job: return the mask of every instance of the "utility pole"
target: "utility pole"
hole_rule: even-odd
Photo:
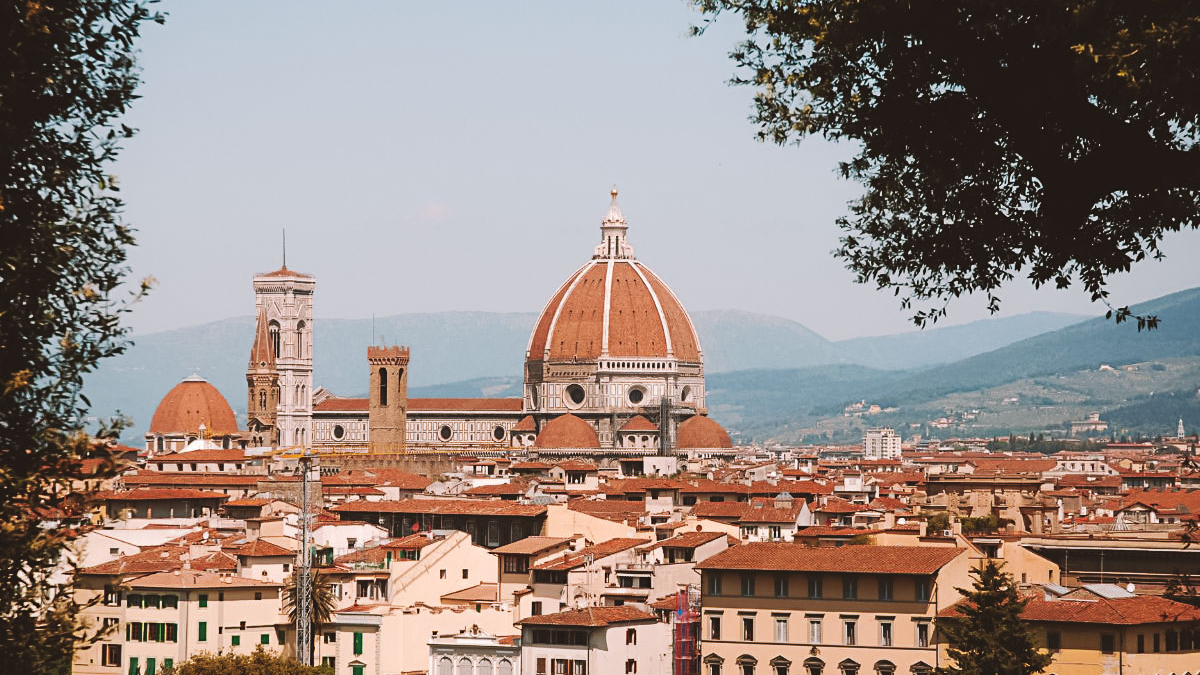
[[[312,666],[312,627],[313,605],[311,555],[309,548],[311,521],[310,477],[313,459],[310,450],[305,447],[299,460],[299,464],[302,476],[301,486],[300,541],[300,557],[297,573],[296,647],[298,660],[305,665]]]

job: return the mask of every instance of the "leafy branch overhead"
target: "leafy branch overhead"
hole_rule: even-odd
[[[844,234],[836,253],[861,282],[892,290],[921,327],[945,315],[950,298],[983,292],[992,311],[999,310],[998,288],[1023,273],[1036,287],[1081,285],[1118,323],[1135,319],[1139,330],[1156,328],[1159,319],[1110,305],[1105,280],[1144,258],[1161,259],[1164,234],[1198,227],[1200,191],[1200,20],[1194,4],[1158,0],[1130,3],[1096,0],[988,0],[966,4],[949,0],[693,0],[706,16],[697,33],[724,11],[740,15],[749,36],[731,55],[740,70],[732,82],[753,87],[759,139],[786,145],[810,135],[851,142],[859,152],[840,167],[842,175],[863,184],[865,191],[838,223]]]

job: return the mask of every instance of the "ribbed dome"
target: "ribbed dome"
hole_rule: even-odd
[[[701,359],[700,342],[686,310],[664,282],[636,258],[625,237],[627,226],[617,203],[615,188],[612,203],[602,223],[602,240],[592,260],[572,275],[551,298],[535,325],[529,345],[528,358],[535,360],[593,360],[605,357],[673,358],[685,362],[699,363]]]
[[[600,448],[600,443],[597,433],[589,423],[572,414],[565,414],[554,418],[547,422],[537,436],[533,445],[536,448],[550,449],[563,448]]]
[[[171,389],[162,400],[155,411],[150,426],[150,432],[163,434],[178,433],[197,433],[201,424],[205,426],[207,434],[222,435],[236,432],[238,428],[235,416],[227,401],[214,386],[201,377],[193,375]]]
[[[733,444],[728,432],[717,422],[703,415],[694,415],[678,425],[678,433],[677,447],[686,449],[691,448],[732,448]]]

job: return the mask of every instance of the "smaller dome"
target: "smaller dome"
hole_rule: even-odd
[[[579,417],[572,414],[565,414],[554,418],[545,424],[535,440],[533,447],[546,449],[567,448],[599,448],[600,444],[598,436],[595,430],[590,424]]]
[[[236,418],[228,402],[214,386],[201,377],[194,375],[185,379],[169,391],[159,404],[151,420],[150,432],[160,434],[185,433],[198,433],[202,424],[208,435],[219,436],[234,433],[238,430]]]
[[[644,416],[640,415],[635,415],[622,425],[619,430],[621,432],[640,432],[644,431],[651,432],[658,432],[658,427]]]
[[[511,432],[525,432],[536,431],[536,425],[535,421],[531,415],[526,415],[512,428]]]
[[[682,422],[678,427],[678,440],[676,444],[678,448],[732,448],[733,444],[728,432],[718,423],[706,416],[695,415]]]

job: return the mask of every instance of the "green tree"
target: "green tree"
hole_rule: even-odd
[[[322,666],[305,666],[294,658],[268,653],[260,646],[250,655],[227,654],[217,655],[206,653],[195,656],[187,661],[162,670],[161,675],[332,675],[332,669]]]
[[[938,512],[929,517],[927,521],[927,532],[931,533],[939,533],[943,531],[951,529],[951,519],[949,514],[945,512]]]
[[[999,286],[1023,273],[1035,286],[1079,284],[1119,322],[1134,317],[1140,329],[1158,324],[1155,316],[1133,316],[1128,308],[1109,304],[1105,279],[1147,257],[1159,257],[1163,234],[1200,225],[1200,108],[1200,17],[1195,4],[1158,0],[1130,3],[1107,0],[926,0],[692,0],[706,16],[695,32],[700,32],[723,11],[741,16],[749,37],[730,54],[740,70],[732,82],[753,87],[759,138],[783,145],[813,135],[850,142],[858,154],[840,166],[840,172],[866,188],[839,223],[845,234],[836,253],[861,282],[892,290],[907,309],[919,303],[912,320],[922,326],[945,315],[949,299],[973,292],[986,294],[991,311],[999,310]]]
[[[312,632],[314,636],[318,635],[320,626],[330,622],[333,613],[337,607],[337,602],[333,595],[331,586],[319,569],[313,569],[310,578],[310,591],[312,603],[312,612],[311,616]],[[293,625],[297,625],[299,603],[298,599],[303,596],[298,572],[294,572],[285,580],[282,592],[284,609]],[[311,649],[315,650],[316,642],[315,638],[310,645]]]
[[[139,0],[63,0],[50,3],[17,0],[0,8],[0,648],[6,672],[69,673],[75,641],[85,637],[69,582],[59,582],[70,563],[65,549],[79,529],[40,527],[39,516],[48,512],[81,474],[81,458],[106,452],[83,432],[89,403],[81,394],[82,379],[101,359],[124,350],[126,331],[118,323],[128,304],[116,297],[127,273],[125,249],[133,243],[132,231],[120,221],[121,203],[114,178],[106,172],[124,140],[134,132],[118,122],[132,100],[138,80],[132,47],[145,20],[162,20]],[[104,423],[100,436],[115,436],[114,427]]]
[[[957,616],[937,618],[936,626],[941,638],[948,646],[947,653],[954,664],[938,668],[939,675],[1031,675],[1042,672],[1051,662],[1051,657],[1037,650],[1033,633],[1021,616],[1026,603],[1018,594],[1012,577],[999,569],[994,560],[988,560],[984,566],[972,572],[974,577],[972,590],[955,589],[965,597],[957,606]]]

